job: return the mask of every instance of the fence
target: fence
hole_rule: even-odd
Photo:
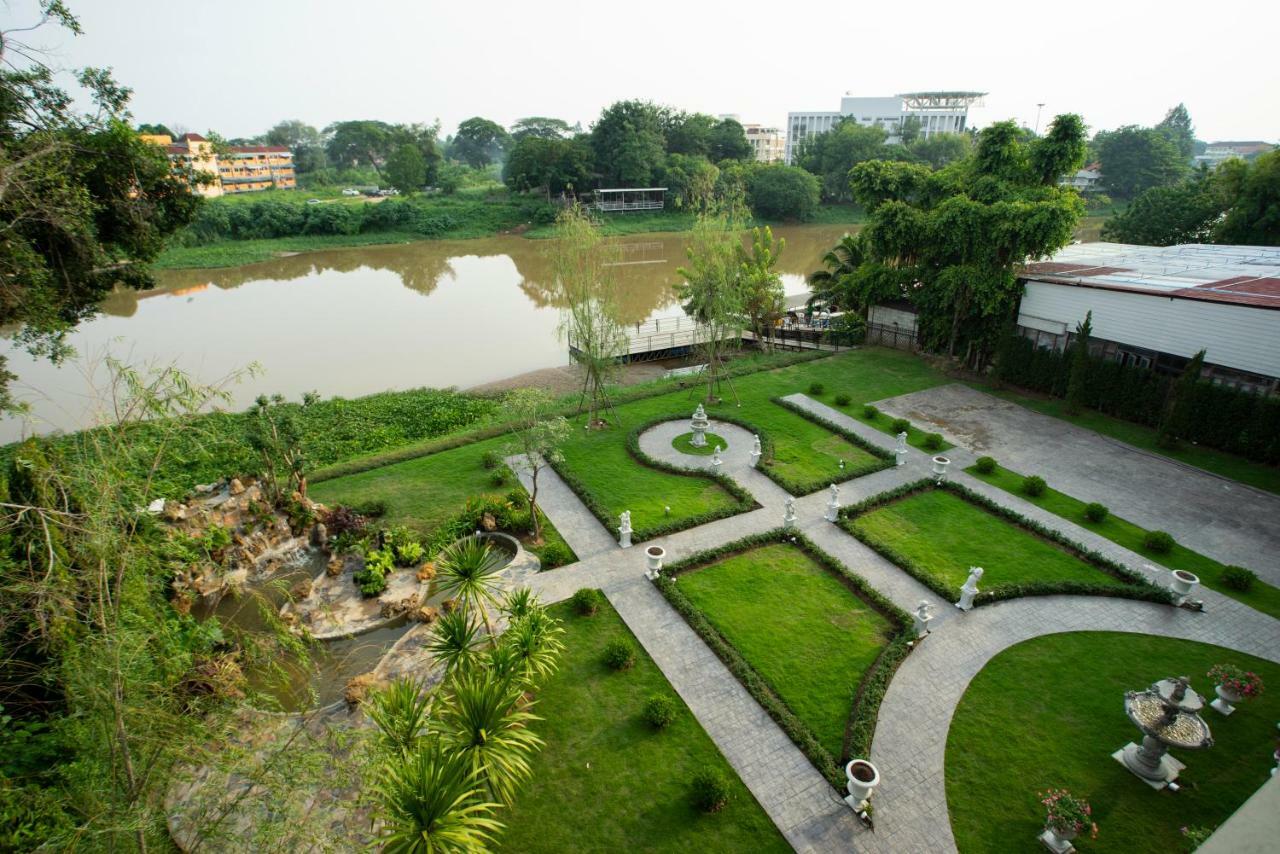
[[[879,324],[869,324],[866,329],[865,340],[867,344],[884,346],[892,348],[913,351],[917,349],[917,337],[915,331],[910,329],[904,329],[896,325],[890,326]]]

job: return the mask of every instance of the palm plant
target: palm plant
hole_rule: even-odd
[[[540,608],[537,597],[529,587],[523,586],[507,592],[500,610],[512,621],[520,618],[532,611]]]
[[[395,854],[438,854],[487,850],[503,825],[490,816],[501,805],[483,799],[475,773],[467,755],[445,750],[438,744],[428,748],[422,748],[388,763],[384,772],[374,785],[374,793],[383,826],[377,840],[383,851]]]
[[[501,637],[501,644],[496,652],[504,652],[504,657],[494,661],[494,669],[499,670],[499,663],[505,668],[501,671],[522,681],[526,685],[536,678],[543,679],[555,672],[559,655],[565,646],[559,637],[565,632],[558,621],[540,608],[535,608],[511,623]]]
[[[477,660],[482,642],[479,625],[468,611],[460,609],[441,615],[435,624],[427,646],[437,660],[444,664],[446,675],[467,669]]]
[[[842,300],[845,282],[867,258],[867,248],[865,239],[860,235],[854,235],[846,233],[835,247],[828,251],[821,259],[825,269],[816,271],[808,276],[813,295],[810,299],[810,305],[818,301],[823,301],[829,306],[847,307],[842,304]]]
[[[378,728],[383,746],[387,749],[404,757],[415,751],[427,736],[428,720],[431,704],[430,697],[416,680],[403,676],[375,694],[368,708],[368,715]]]
[[[510,805],[517,786],[530,776],[529,756],[544,743],[527,725],[538,718],[521,706],[522,690],[520,684],[484,669],[479,668],[453,676],[451,690],[440,715],[441,736],[449,749],[466,758],[469,767],[493,800]]]
[[[493,634],[485,603],[497,605],[496,591],[500,582],[498,574],[504,565],[498,553],[479,536],[469,536],[457,541],[444,549],[437,560],[437,582],[439,589],[457,599],[464,609],[479,613],[492,644]]]

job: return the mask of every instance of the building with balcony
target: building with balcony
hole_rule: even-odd
[[[774,127],[765,127],[758,124],[744,124],[743,127],[748,141],[752,148],[755,161],[763,163],[773,163],[783,161],[785,157],[785,135],[781,129]]]
[[[898,142],[902,123],[914,115],[920,121],[920,136],[926,138],[935,134],[964,132],[968,126],[968,111],[970,107],[980,105],[985,92],[914,92],[888,97],[857,97],[848,92],[842,97],[839,111],[821,111],[789,112],[785,132],[785,161],[792,164],[799,147],[805,139],[829,131],[840,121],[850,119],[864,126],[878,126],[886,131],[890,143]]]
[[[192,184],[193,192],[206,197],[217,197],[223,195],[223,189],[219,176],[219,162],[211,142],[199,134],[188,133],[183,135],[175,142],[170,136],[145,134],[140,136],[144,141],[164,148],[171,162],[194,175],[211,176],[211,180]]]
[[[194,173],[214,176],[212,181],[193,184],[193,191],[205,197],[210,197],[271,189],[292,189],[297,186],[292,152],[285,146],[230,146],[221,157],[215,151],[211,142],[199,134],[186,133],[175,142],[167,135],[140,135],[144,141],[163,147],[172,162]]]

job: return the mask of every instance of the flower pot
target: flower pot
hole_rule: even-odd
[[[932,458],[932,472],[940,478],[945,477],[951,461],[945,456],[938,455]]]
[[[1064,842],[1068,842],[1075,838],[1078,834],[1079,830],[1075,828],[1067,829],[1059,829],[1052,826],[1045,828],[1060,840]]]
[[[666,551],[662,547],[656,546],[651,546],[646,548],[646,553],[647,567],[650,572],[656,572],[661,570]]]
[[[1172,574],[1171,588],[1173,592],[1180,596],[1187,596],[1200,581],[1199,577],[1184,570],[1175,570]]]
[[[880,782],[880,776],[876,767],[867,760],[855,759],[846,764],[847,789],[849,797],[845,800],[856,806],[867,800],[871,795]]]
[[[1235,691],[1221,684],[1215,686],[1215,692],[1218,698],[1211,702],[1210,706],[1219,712],[1225,715],[1231,715],[1235,710],[1234,705],[1243,701],[1244,697]]]

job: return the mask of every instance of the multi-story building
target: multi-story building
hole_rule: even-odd
[[[283,146],[230,146],[220,158],[211,142],[197,133],[183,134],[176,143],[167,135],[142,135],[143,140],[163,147],[171,160],[195,172],[215,176],[213,181],[193,185],[194,192],[209,197],[277,188],[291,189],[296,187],[296,178],[291,150]]]
[[[1094,163],[1076,171],[1073,175],[1065,176],[1059,181],[1059,185],[1073,188],[1082,193],[1088,193],[1098,190],[1101,176],[1100,164]]]
[[[751,144],[755,160],[762,163],[773,163],[782,161],[785,157],[785,135],[780,128],[772,127],[765,127],[758,124],[743,124],[747,140]]]
[[[879,126],[885,130],[891,143],[898,141],[902,123],[912,116],[919,120],[920,136],[927,137],[941,133],[960,133],[967,129],[969,107],[980,104],[985,92],[915,92],[889,97],[856,97],[848,92],[841,100],[840,110],[832,112],[788,112],[785,145],[785,161],[791,164],[799,147],[805,139],[828,131],[843,119],[851,119],[865,126]]]
[[[1209,143],[1204,152],[1194,158],[1196,166],[1205,165],[1213,169],[1226,160],[1233,158],[1249,159],[1277,147],[1269,142],[1256,141],[1224,141]]]

